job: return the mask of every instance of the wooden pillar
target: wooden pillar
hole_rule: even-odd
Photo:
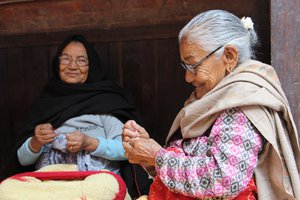
[[[281,82],[290,104],[298,130],[300,126],[300,63],[300,13],[300,0],[271,0],[271,13],[271,64],[275,67]]]

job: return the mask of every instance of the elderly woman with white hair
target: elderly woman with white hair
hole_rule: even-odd
[[[254,60],[254,47],[257,43],[257,38],[251,18],[240,19],[227,11],[219,10],[212,10],[201,13],[194,18],[181,30],[179,37],[181,64],[186,70],[185,81],[196,87],[176,117],[167,136],[165,148],[161,147],[158,143],[151,139],[145,129],[133,121],[129,121],[125,124],[123,132],[123,143],[125,154],[131,163],[139,163],[155,178],[151,187],[148,199],[258,199],[268,200],[281,199],[300,199],[299,160],[300,156],[298,135],[287,99],[280,85],[279,80],[273,67],[264,63]]]

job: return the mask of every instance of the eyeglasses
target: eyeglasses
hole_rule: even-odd
[[[76,65],[80,67],[83,67],[88,65],[89,61],[86,57],[82,56],[80,56],[76,58],[75,61]],[[59,58],[60,64],[67,65],[71,64],[73,62],[73,58],[69,55],[63,54],[65,55],[60,56]]]
[[[224,46],[221,46],[219,47],[210,53],[198,62],[197,63],[193,65],[187,64],[183,61],[180,62],[182,66],[184,69],[189,71],[195,75],[196,73],[197,67],[204,63],[211,55],[212,55],[217,51],[223,47]]]

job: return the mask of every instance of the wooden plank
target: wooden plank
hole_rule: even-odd
[[[46,47],[30,47],[26,48],[23,48],[23,58],[24,78],[24,82],[26,98],[25,97],[23,101],[26,106],[27,112],[29,112],[30,107],[34,99],[39,95],[43,88],[47,80],[49,75],[48,68],[49,68],[48,63],[48,48]]]
[[[25,117],[27,109],[27,105],[22,103],[26,97],[24,81],[25,80],[24,76],[23,59],[23,52],[21,48],[7,49],[7,63],[8,69],[7,67],[8,85],[7,89],[8,91],[8,97],[9,105],[12,105],[9,109],[10,117],[7,122],[9,123],[10,127],[10,139],[6,145],[13,146],[16,140],[16,136],[24,124]]]
[[[256,1],[255,6],[252,11],[251,13],[243,15],[239,15],[240,17],[247,16],[251,17],[254,23],[254,26],[258,36],[259,42],[260,43],[256,48],[257,61],[258,60],[262,61],[262,62],[270,64],[270,55],[271,57],[270,50],[270,13],[269,9],[270,5],[269,0],[267,1]]]
[[[261,20],[259,29],[264,30],[268,30],[268,5],[269,0],[242,0],[238,1],[232,0],[224,0],[199,1],[191,0],[183,1],[179,0],[167,1],[157,1],[147,0],[143,1],[131,0],[122,2],[108,1],[103,2],[95,0],[91,0],[87,2],[72,0],[74,1],[42,1],[17,5],[12,6],[8,5],[0,7],[0,19],[5,19],[0,25],[0,47],[34,46],[47,45],[60,42],[68,35],[75,32],[86,35],[94,42],[126,41],[131,40],[154,39],[177,37],[179,30],[193,17],[202,11],[210,9],[224,9],[234,13],[239,16],[248,16]],[[267,35],[268,32],[261,31],[261,35]],[[70,17],[74,23],[70,22]]]
[[[99,42],[94,44],[94,48],[98,54],[99,58],[101,63],[100,63],[104,70],[106,75],[107,75],[107,78],[111,79],[117,77],[115,76],[110,76],[112,68],[110,67],[108,59],[109,61],[108,44],[106,43]],[[89,38],[87,38],[88,40],[89,42]]]
[[[300,65],[299,61],[300,55],[299,47],[300,41],[300,19],[299,15],[300,11],[300,1],[296,0],[285,1],[283,0],[271,0],[271,62],[274,67],[277,71],[280,81],[290,103],[291,109],[295,118],[296,124],[299,131],[300,125],[300,108],[299,104],[300,100]]]
[[[10,123],[9,121],[10,117],[9,108],[11,105],[8,100],[8,92],[7,87],[8,87],[7,66],[7,52],[4,50],[0,50],[0,101],[0,124],[1,130],[0,151],[0,163],[5,163],[6,156],[8,156],[3,152],[7,152],[11,147],[7,145],[10,141],[10,128],[9,130]],[[0,179],[1,181],[4,177],[5,178],[2,172],[4,169],[5,165],[1,164],[0,167]]]
[[[155,76],[153,77],[155,81],[155,97],[156,102],[154,102],[155,106],[156,106],[154,116],[155,114],[155,120],[157,123],[156,129],[155,131],[157,134],[155,138],[160,144],[164,144],[167,135],[174,119],[179,111],[183,106],[185,101],[189,96],[192,90],[189,84],[185,83],[185,71],[179,63],[180,59],[178,46],[178,42],[177,38],[167,40],[156,40],[155,43]]]
[[[58,46],[59,45],[56,44],[48,46],[48,59],[47,57],[48,63],[48,77],[52,77],[52,62],[55,55],[57,51],[58,47]],[[61,40],[60,42],[62,42]]]
[[[101,29],[98,27],[94,29],[77,30],[53,32],[49,33],[31,33],[22,35],[5,35],[0,37],[0,48],[14,47],[33,46],[49,45],[58,44],[64,40],[66,36],[75,33],[85,35],[92,42],[114,42],[119,41],[138,40],[160,38],[167,38],[177,36],[178,32],[184,23],[180,24],[176,24],[156,25],[151,26],[147,25],[138,27],[118,27],[110,29]]]
[[[90,0],[88,1],[74,0],[68,1],[38,1],[19,4],[11,4],[0,6],[0,18],[4,19],[0,25],[0,35],[5,35],[31,33],[45,33],[75,30],[87,30],[101,28],[106,30],[117,27],[139,27],[146,24],[150,25],[163,24],[172,24],[180,22],[184,23],[193,16],[201,11],[211,9],[224,9],[240,13],[251,14],[259,1],[257,0],[225,0],[227,1],[219,0],[202,1],[188,0],[184,1],[178,0],[167,1],[163,0],[148,0],[108,1]]]
[[[108,60],[109,70],[107,70],[108,74],[108,77],[112,80],[116,82],[119,86],[123,87],[123,51],[122,53],[123,42],[112,42],[108,44]]]
[[[122,60],[121,59],[122,67],[122,85],[130,101],[138,108],[147,128],[150,133],[152,133],[156,126],[156,121],[154,120],[155,100],[156,99],[154,87],[155,82],[154,71],[155,73],[154,62],[154,43],[151,41],[134,41],[130,42],[124,42],[122,46],[120,46],[121,50]]]

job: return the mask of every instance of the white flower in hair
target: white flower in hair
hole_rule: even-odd
[[[249,17],[243,17],[241,20],[242,23],[246,29],[250,29],[253,30],[254,28],[254,23],[253,23],[251,18]]]

